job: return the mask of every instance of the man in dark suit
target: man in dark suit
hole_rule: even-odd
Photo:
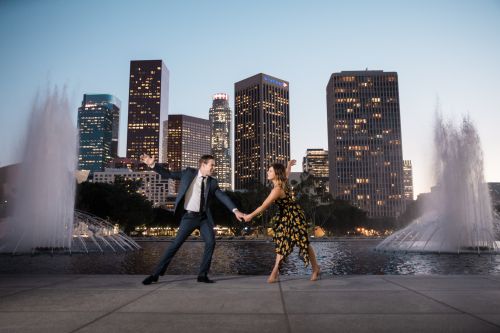
[[[236,207],[227,195],[219,188],[217,180],[211,177],[214,171],[215,163],[214,157],[210,155],[203,155],[199,160],[199,169],[189,168],[179,172],[172,172],[155,162],[153,157],[143,154],[140,160],[162,176],[162,178],[180,180],[178,194],[175,205],[174,213],[182,212],[181,222],[176,237],[171,245],[167,249],[161,258],[153,274],[144,279],[143,284],[147,285],[158,281],[159,276],[164,274],[170,262],[180,247],[188,237],[195,229],[199,229],[202,237],[205,243],[205,249],[197,280],[198,282],[213,283],[214,281],[208,278],[207,274],[210,268],[213,253],[215,246],[215,235],[213,230],[214,224],[210,209],[210,204],[214,197],[220,201],[230,210],[236,215],[237,219],[241,221],[244,215]]]

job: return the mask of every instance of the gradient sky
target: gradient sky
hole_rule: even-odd
[[[233,109],[234,82],[261,72],[290,81],[291,157],[301,162],[307,148],[327,148],[326,107],[326,85],[332,72],[369,69],[398,72],[402,126],[403,156],[413,161],[415,193],[427,192],[434,183],[432,172],[432,133],[436,101],[438,97],[444,115],[457,122],[467,113],[476,125],[482,140],[485,162],[485,179],[490,182],[500,182],[500,157],[497,143],[500,139],[500,1],[321,1],[111,1],[2,1],[0,7],[0,167],[18,161],[32,101],[37,91],[50,85],[67,86],[74,119],[84,93],[106,93],[116,95],[122,102],[119,154],[125,156],[129,65],[130,60],[163,59],[170,72],[170,94],[169,113],[190,115],[207,118],[212,93],[227,92]]]

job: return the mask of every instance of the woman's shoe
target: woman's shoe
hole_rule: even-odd
[[[314,271],[311,277],[310,281],[316,281],[321,279],[321,272],[319,268],[317,271]]]

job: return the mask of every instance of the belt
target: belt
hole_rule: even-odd
[[[192,216],[202,216],[206,215],[206,212],[200,212],[190,211],[186,211],[185,215],[186,214]]]

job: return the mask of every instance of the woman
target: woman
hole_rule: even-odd
[[[272,218],[274,224],[273,228],[274,234],[273,239],[275,243],[276,259],[274,267],[268,279],[268,283],[275,283],[278,279],[280,263],[293,251],[294,246],[298,246],[300,251],[300,255],[306,266],[311,263],[313,272],[310,281],[317,281],[320,277],[320,268],[317,262],[314,250],[309,243],[307,232],[307,225],[304,213],[302,209],[294,200],[287,179],[293,165],[297,162],[293,160],[288,163],[286,170],[282,164],[276,163],[269,167],[267,174],[267,179],[273,183],[273,189],[262,205],[250,214],[244,216],[244,220],[247,222],[251,221],[254,217],[266,210],[275,201],[279,208],[278,214]]]

